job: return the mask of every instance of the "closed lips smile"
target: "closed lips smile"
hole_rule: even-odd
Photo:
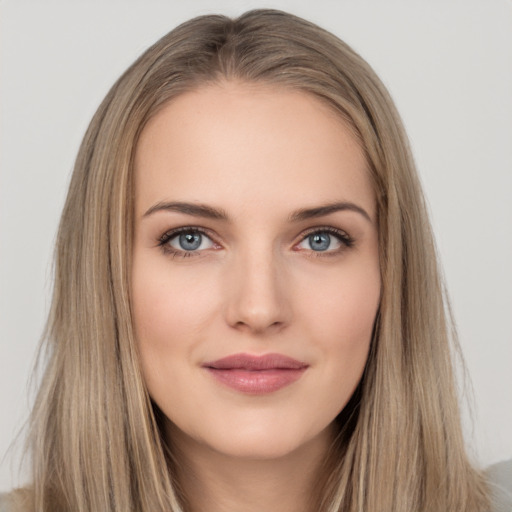
[[[280,354],[268,354],[261,356],[255,356],[247,354],[236,354],[214,361],[205,363],[201,365],[219,382],[237,391],[249,394],[264,394],[271,393],[289,385],[298,380],[307,368],[307,364]]]

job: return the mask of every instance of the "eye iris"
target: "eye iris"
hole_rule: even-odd
[[[195,250],[199,248],[202,241],[202,237],[200,233],[184,233],[179,235],[179,241],[180,247],[184,250]]]
[[[308,238],[310,246],[313,250],[318,251],[324,251],[328,249],[330,245],[330,236],[325,233],[317,233],[309,236]]]

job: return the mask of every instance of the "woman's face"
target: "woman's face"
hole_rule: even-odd
[[[380,281],[375,200],[363,152],[339,117],[312,95],[268,86],[228,82],[206,86],[177,97],[155,116],[143,130],[136,152],[136,215],[132,287],[133,312],[144,377],[151,397],[168,419],[168,429],[191,446],[208,448],[229,456],[267,458],[283,456],[309,444],[330,439],[332,422],[348,401],[362,376],[380,296]]]

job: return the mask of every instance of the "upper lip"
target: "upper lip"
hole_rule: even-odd
[[[260,355],[254,355],[241,353],[232,355],[213,361],[204,363],[202,366],[207,368],[220,370],[237,369],[252,371],[276,369],[303,369],[309,366],[305,363],[284,355],[275,353]]]

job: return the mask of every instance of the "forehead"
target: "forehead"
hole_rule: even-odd
[[[234,206],[255,203],[267,204],[271,200],[280,204],[304,203],[311,199],[314,203],[347,200],[363,202],[372,215],[374,210],[372,189],[364,154],[352,132],[333,109],[312,94],[266,85],[227,82],[203,87],[179,96],[171,101],[149,121],[142,133],[137,146],[135,162],[137,210],[158,200],[182,200],[215,203],[220,201],[230,203]]]

